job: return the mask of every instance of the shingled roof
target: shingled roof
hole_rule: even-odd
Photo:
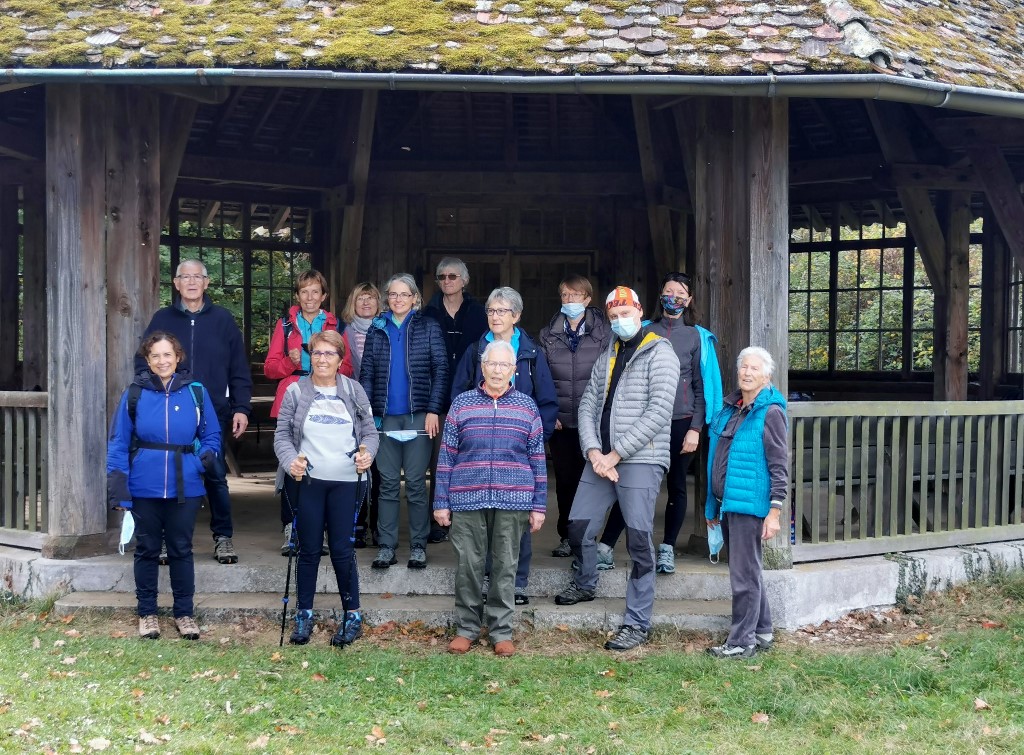
[[[662,73],[713,75],[828,73],[885,73],[948,84],[1024,92],[1024,15],[1019,0],[820,0],[777,2],[757,0],[308,0],[129,0],[121,3],[8,0],[0,4],[0,59],[9,68],[296,68],[391,72],[605,74]]]

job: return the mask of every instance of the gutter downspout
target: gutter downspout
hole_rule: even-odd
[[[403,73],[368,73],[303,70],[271,70],[221,68],[197,69],[6,69],[0,79],[0,86],[54,83],[164,85],[211,87],[231,85],[341,89],[375,89],[395,91],[431,91],[599,94],[690,96],[822,98],[883,100],[1024,119],[1024,93],[960,86],[880,74],[765,75],[757,76],[659,75],[546,75]]]

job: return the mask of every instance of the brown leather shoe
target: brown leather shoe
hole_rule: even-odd
[[[455,654],[464,654],[468,652],[472,645],[472,641],[468,638],[461,636],[457,636],[448,644],[448,652]]]
[[[494,645],[494,654],[500,657],[509,657],[515,655],[515,646],[511,640],[506,640],[504,641],[500,641]]]

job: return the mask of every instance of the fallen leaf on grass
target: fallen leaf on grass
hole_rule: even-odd
[[[981,627],[984,629],[994,629],[1003,627],[1002,623],[986,619],[981,621]]]
[[[327,677],[320,673],[314,673],[311,677],[313,681],[320,682],[327,682]]]
[[[682,713],[686,711],[686,707],[684,706],[678,706],[675,708],[675,712],[680,713]]]
[[[275,730],[281,732],[286,733],[290,735],[297,735],[301,733],[301,730],[297,726],[284,724],[276,727],[275,726]]]
[[[74,619],[74,615],[67,615],[61,618],[61,622],[65,624],[71,624]]]
[[[122,639],[127,638],[128,634],[122,630],[112,630],[109,635],[112,639]]]
[[[426,702],[425,701],[421,701],[417,703],[417,709],[420,711],[425,711],[428,707]]]
[[[64,632],[65,635],[73,638],[77,638],[81,636],[81,632],[79,630],[72,628]]]
[[[488,683],[485,691],[489,694],[496,694],[501,691],[501,683],[493,680]]]
[[[568,625],[564,624],[559,624],[555,626],[555,629],[562,632],[567,632],[571,629]]]
[[[614,721],[610,722],[609,721],[608,727],[609,729],[614,731],[619,729],[619,723]]]
[[[170,721],[170,717],[165,714],[161,714],[156,716],[154,720],[158,723],[162,725],[168,725]]]
[[[980,698],[975,698],[974,703],[974,707],[976,711],[986,710],[990,710],[991,706],[984,699]]]
[[[760,671],[762,667],[761,665],[749,665],[745,667],[748,670],[756,672],[756,671]]]
[[[403,678],[401,677],[396,677],[396,680],[399,685],[400,686],[404,686],[405,682]]]
[[[594,692],[594,696],[598,698],[608,698],[613,694],[607,690],[598,690]]]
[[[152,745],[161,744],[161,739],[148,732],[143,729],[140,729],[139,738],[140,743]]]
[[[137,699],[143,697],[145,693],[142,689],[138,688],[134,688],[130,691],[132,696]]]
[[[370,734],[365,735],[365,739],[369,744],[382,745],[386,743],[386,736],[384,731],[381,726],[377,725],[372,727]]]
[[[273,652],[269,659],[273,662],[279,662],[283,660],[283,654],[280,652]]]
[[[615,676],[615,672],[613,669],[610,669],[599,672],[599,675],[607,677],[613,677]]]
[[[89,748],[94,751],[101,751],[106,749],[111,745],[111,741],[101,737],[91,739],[87,743]]]
[[[386,592],[379,595],[383,599],[390,599],[394,597],[393,594],[394,593]]]
[[[71,656],[67,656],[62,659],[61,663],[65,665],[73,665],[77,663],[77,657]]]
[[[763,724],[767,725],[769,723],[770,719],[768,715],[762,712],[755,712],[751,717],[751,721],[755,723]]]
[[[256,749],[264,749],[269,742],[270,736],[269,734],[263,734],[258,737],[249,743],[247,747],[251,750]]]
[[[38,637],[34,637],[32,643],[32,648],[38,650],[41,646],[41,642],[39,638]]]

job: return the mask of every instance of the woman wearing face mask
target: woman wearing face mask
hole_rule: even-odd
[[[593,291],[589,278],[571,274],[559,284],[560,310],[540,333],[539,344],[545,355],[553,378],[558,402],[558,418],[550,442],[550,446],[558,505],[557,531],[561,542],[551,554],[558,557],[571,557],[568,535],[568,516],[586,461],[580,448],[577,415],[578,406],[595,362],[608,345],[612,336],[602,309],[591,306]]]
[[[656,572],[666,574],[675,572],[675,547],[686,516],[687,504],[686,476],[698,444],[703,426],[722,407],[722,381],[715,348],[717,340],[711,332],[694,325],[689,309],[692,304],[692,281],[685,273],[671,272],[663,278],[660,298],[661,316],[650,323],[646,330],[669,340],[679,360],[680,372],[673,411],[670,444],[671,464],[667,477],[668,498],[665,516],[665,528],[662,543],[658,546]],[[612,551],[625,526],[619,507],[614,506],[598,548],[599,568],[613,568]]]

